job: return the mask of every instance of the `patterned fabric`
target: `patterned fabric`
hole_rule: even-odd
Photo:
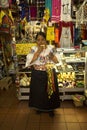
[[[33,62],[33,65],[43,65],[47,63],[48,62],[49,62],[48,56],[50,52],[55,53],[53,52],[54,50],[54,46],[50,45],[47,45],[47,48],[42,51],[44,52],[41,52],[41,53],[36,61]],[[26,66],[25,64],[26,67],[30,66],[30,63],[32,59],[34,54],[37,50],[38,49],[37,46],[33,46],[31,50],[31,53],[28,54],[26,58],[27,59],[26,62]]]
[[[61,0],[61,21],[71,21],[71,0]]]
[[[52,0],[52,16],[51,20],[56,22],[60,21],[61,8],[61,0]]]
[[[51,96],[55,90],[54,75],[53,74],[52,68],[48,68],[47,70],[48,80],[48,85],[47,87],[48,97],[50,100]]]
[[[66,22],[62,21],[62,23],[61,21],[59,26],[60,30],[60,37],[59,35],[60,39],[60,46],[63,47],[67,48],[68,46],[68,48],[73,46],[73,22]]]
[[[61,48],[69,48],[73,46],[71,46],[72,44],[71,34],[70,31],[70,27],[62,27],[62,31],[60,40],[60,44]]]

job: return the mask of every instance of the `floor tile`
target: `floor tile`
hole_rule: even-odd
[[[83,114],[80,114],[76,115],[78,120],[78,122],[84,122],[85,123],[86,122],[87,124],[87,113]]]
[[[67,130],[82,130],[79,124],[80,123],[67,123]]]
[[[81,130],[87,130],[87,123],[80,123]]]
[[[65,119],[65,122],[71,122],[69,123],[74,122],[78,122],[78,120],[76,116],[74,115],[64,115]]]
[[[66,124],[64,123],[53,123],[55,122],[51,123],[44,123],[46,122],[40,124],[40,130],[67,130]]]
[[[28,105],[28,100],[26,101],[20,101],[17,99],[16,92],[14,86],[12,89],[12,87],[5,91],[0,92],[0,130],[87,130],[87,106],[79,107],[75,107],[73,103],[74,102],[69,100],[63,101],[61,101],[61,105],[60,108],[57,109],[53,112],[55,112],[55,116],[50,118],[49,113],[45,113],[37,114],[35,110],[34,109],[30,109]]]
[[[40,123],[38,122],[30,122],[32,123],[28,122],[27,121],[26,130],[40,130]]]
[[[26,128],[27,123],[28,121],[29,115],[26,113],[19,113],[19,114],[16,119],[15,124],[13,128],[13,130],[25,130]]]
[[[75,114],[75,112],[74,108],[64,108],[64,112],[65,116],[67,114],[69,115],[72,114],[70,115]]]
[[[64,114],[64,109],[63,108],[59,108],[55,110],[55,114],[62,115]]]

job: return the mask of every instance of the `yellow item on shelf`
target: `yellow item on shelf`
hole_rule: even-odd
[[[25,43],[21,44],[23,43],[19,43],[17,44],[16,45],[16,54],[19,55],[27,55],[29,52],[31,48],[31,47],[37,45],[34,43]]]

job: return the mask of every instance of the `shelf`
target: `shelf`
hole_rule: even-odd
[[[72,99],[71,94],[70,95],[66,95],[63,93],[68,92],[83,92],[84,90],[84,88],[59,88],[59,93],[62,93],[62,95],[60,95],[60,98],[61,100]],[[25,87],[21,88],[20,86],[19,90],[18,99],[21,100],[28,100],[29,98],[29,96],[30,88]],[[28,95],[27,96],[27,94],[28,94]]]
[[[23,88],[25,87],[21,88],[20,86],[19,90],[20,88],[20,92],[25,93],[25,92],[28,93],[30,92],[30,88],[29,87]]]
[[[81,63],[85,62],[85,58],[74,58],[70,57],[72,58],[65,58],[67,63]]]
[[[29,100],[29,96],[22,96],[17,99],[21,100]]]
[[[80,92],[84,91],[84,88],[80,88],[74,87],[76,88],[59,88],[59,91],[62,92]]]
[[[27,72],[23,71],[25,72],[19,71],[18,74],[23,74],[24,73],[31,74],[31,72]]]

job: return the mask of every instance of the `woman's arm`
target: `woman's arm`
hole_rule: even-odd
[[[51,52],[49,55],[49,59],[53,61],[54,63],[58,63],[59,62],[56,56]]]
[[[39,47],[38,49],[33,56],[32,60],[31,60],[30,64],[37,60],[40,54],[43,50],[43,47]]]

